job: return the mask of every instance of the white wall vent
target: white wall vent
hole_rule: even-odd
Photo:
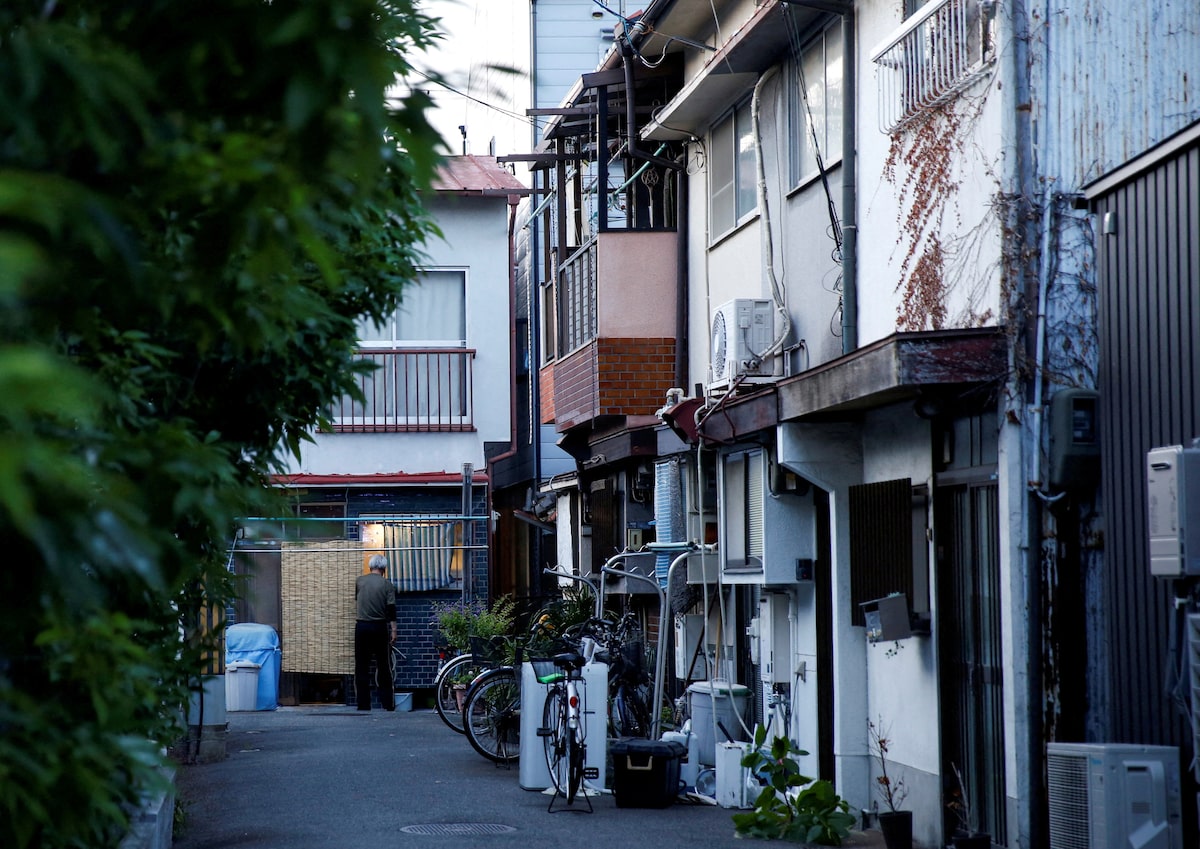
[[[1182,849],[1181,790],[1179,768],[1179,750],[1175,747],[1114,744],[1049,743],[1047,747],[1047,766],[1050,849]]]
[[[747,381],[769,379],[781,375],[780,358],[776,356],[763,357],[775,340],[775,305],[768,299],[735,299],[718,306],[712,316],[711,364],[712,374],[710,390],[725,391],[741,376]]]

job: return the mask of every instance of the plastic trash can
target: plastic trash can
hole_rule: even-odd
[[[247,661],[236,661],[227,665],[226,670],[226,712],[239,711],[256,711],[256,706],[260,664]]]
[[[750,693],[749,687],[720,680],[695,682],[687,690],[692,735],[696,736],[697,760],[699,765],[716,766],[716,741],[726,742],[724,736],[719,729],[714,731],[717,722],[721,723],[735,740],[745,740],[740,717],[746,716]]]
[[[258,623],[239,623],[227,626],[225,638],[226,644],[225,659],[226,667],[235,662],[244,661],[256,663],[259,667],[257,696],[253,705],[245,710],[275,710],[278,706],[278,692],[281,664],[281,649],[278,634],[272,626]]]

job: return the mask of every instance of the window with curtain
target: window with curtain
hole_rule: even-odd
[[[398,591],[405,592],[435,591],[461,586],[463,571],[463,531],[461,522],[450,520],[374,520],[364,516],[362,527],[364,561],[374,554],[384,554],[388,560],[387,577],[393,581]]]
[[[379,326],[368,320],[360,320],[358,335],[361,347],[462,347],[466,345],[466,271],[462,269],[438,269],[418,272],[416,281],[404,289],[401,303],[397,311]]]
[[[842,158],[843,98],[843,48],[840,25],[832,25],[804,45],[789,67],[788,95],[790,115],[790,174],[792,185],[797,185],[819,174],[818,159],[827,167]]]
[[[710,198],[711,233],[715,237],[719,237],[735,227],[757,208],[755,146],[750,100],[737,107],[712,129],[709,151]]]
[[[358,320],[359,358],[371,362],[376,368],[358,379],[365,401],[344,400],[335,418],[343,429],[350,427],[426,429],[434,430],[469,429],[472,425],[471,351],[466,350],[466,269],[432,269],[419,272],[416,281],[404,290],[399,308],[379,324],[366,318]]]

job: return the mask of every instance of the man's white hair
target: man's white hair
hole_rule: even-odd
[[[376,554],[371,557],[368,562],[369,569],[381,571],[385,572],[387,567],[387,558],[383,555]]]

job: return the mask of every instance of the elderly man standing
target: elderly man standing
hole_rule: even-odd
[[[387,560],[383,555],[373,555],[368,562],[369,573],[357,577],[355,591],[357,614],[355,632],[355,681],[358,711],[371,710],[370,691],[370,664],[373,657],[378,671],[377,680],[381,705],[388,711],[395,711],[395,697],[389,660],[390,644],[396,640],[396,594],[394,585],[385,576]]]

